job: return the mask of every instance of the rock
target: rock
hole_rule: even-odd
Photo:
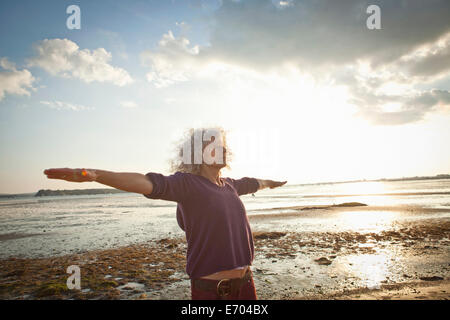
[[[334,207],[350,207],[363,206],[367,206],[367,204],[356,202],[346,202],[348,203],[344,203],[331,206]]]
[[[308,210],[323,209],[327,209],[330,207],[328,206],[312,206],[308,207],[304,207],[299,210]]]
[[[318,259],[313,260],[316,262],[320,265],[329,265],[333,262],[324,257],[322,257]]]
[[[286,235],[288,233],[284,232],[254,232],[253,235],[254,239],[277,239]]]
[[[428,281],[436,281],[443,280],[443,278],[438,276],[432,276],[430,277],[422,277],[418,278],[421,280]]]
[[[40,298],[50,296],[54,296],[59,295],[68,291],[69,291],[68,287],[67,287],[66,283],[62,283],[55,280],[56,281],[52,281],[44,283],[39,286],[35,292],[35,295]]]

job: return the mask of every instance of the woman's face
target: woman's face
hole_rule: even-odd
[[[223,147],[216,148],[219,150],[221,150],[223,156],[222,157],[222,163],[214,163],[209,166],[220,168],[226,167],[227,164],[226,159],[226,148],[222,146]],[[214,149],[213,149],[210,156],[215,157],[215,153],[216,149]]]
[[[222,168],[227,166],[226,148],[223,139],[221,138],[218,142],[208,148],[207,149],[208,145],[214,142],[214,140],[207,144],[203,150],[203,152],[210,152],[210,156],[214,159],[214,163],[210,164],[204,163],[204,165],[216,168]],[[219,157],[216,158],[216,151],[222,153],[222,159]],[[219,161],[218,163],[215,161]]]

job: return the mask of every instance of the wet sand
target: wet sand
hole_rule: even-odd
[[[302,214],[303,216],[308,215],[313,215],[319,212],[326,212],[333,213],[361,211],[380,211],[405,212],[409,214],[438,213],[450,213],[450,209],[442,208],[426,208],[419,206],[407,205],[385,206],[368,205],[361,203],[343,203],[345,204],[331,205],[301,206],[296,206],[254,210],[262,213],[249,216],[249,221],[256,221],[264,219],[283,218],[295,218]],[[278,210],[288,211],[289,212],[273,213],[263,213],[266,211],[273,211]]]
[[[260,230],[254,231],[255,257],[252,268],[258,297],[264,299],[450,299],[450,218],[443,218],[423,219],[415,221],[398,221],[378,232],[335,231],[325,232],[303,232]],[[190,282],[185,272],[186,243],[184,238],[167,238],[160,240],[112,249],[92,251],[50,258],[28,259],[11,258],[0,260],[0,299],[190,299]],[[343,211],[360,210],[380,210],[380,207],[328,207],[326,208],[296,208],[294,212],[278,214],[260,214],[249,217],[251,223],[273,219],[285,219],[287,224],[298,213],[314,215],[317,210]],[[69,265],[78,265],[81,270],[81,290],[68,290],[66,283],[68,276],[66,270]],[[415,210],[422,213],[427,210],[435,210],[439,213],[441,209],[381,207],[385,210]]]
[[[0,237],[0,241],[5,241],[15,239],[25,238],[29,237],[42,236],[42,234],[24,233],[9,233],[7,234],[1,234]]]
[[[380,289],[373,290],[365,288],[352,290],[330,294],[305,297],[301,297],[298,299],[330,300],[448,300],[450,297],[450,280],[442,280],[438,281],[416,281],[387,285],[382,285]]]

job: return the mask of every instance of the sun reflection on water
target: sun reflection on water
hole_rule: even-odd
[[[399,212],[391,211],[344,211],[339,214],[337,219],[338,224],[344,228],[347,229],[358,232],[380,232],[384,230],[389,229],[394,221],[398,218]]]
[[[370,205],[390,205],[397,202],[397,197],[386,195],[392,193],[392,192],[386,183],[379,181],[368,181],[366,182],[343,183],[342,185],[337,186],[336,194],[339,195],[333,199],[333,203],[344,202],[359,202]]]
[[[384,182],[376,181],[371,181],[369,182],[362,182],[344,183],[340,185],[338,189],[341,194],[355,195],[356,194],[381,194],[387,192],[386,186]]]
[[[361,285],[370,288],[379,288],[381,282],[386,280],[390,275],[390,270],[392,266],[391,255],[384,253],[378,254],[368,254],[354,255],[348,256],[346,260],[347,270],[348,274],[360,279],[362,281]]]

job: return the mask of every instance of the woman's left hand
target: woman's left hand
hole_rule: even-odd
[[[258,180],[258,181],[260,185],[260,189],[269,188],[273,189],[274,188],[279,187],[287,183],[287,181],[283,181],[265,180]]]
[[[280,182],[280,181],[267,180],[268,182],[268,187],[272,189],[278,187],[279,187],[287,183],[287,181]]]

